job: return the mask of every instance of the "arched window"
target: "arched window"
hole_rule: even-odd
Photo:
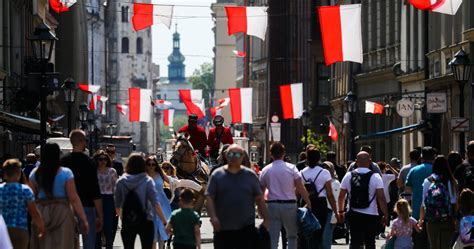
[[[129,41],[127,37],[123,37],[125,38],[122,38],[122,53],[129,53]]]
[[[143,42],[141,37],[139,37],[137,38],[136,47],[136,53],[138,54],[142,54],[143,52]]]
[[[128,13],[129,7],[127,6],[122,6],[122,22],[128,22]]]

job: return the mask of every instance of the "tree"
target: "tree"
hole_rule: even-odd
[[[324,158],[329,150],[329,147],[325,141],[324,140],[323,136],[316,134],[310,129],[307,129],[306,132],[305,136],[301,137],[300,141],[303,143],[308,144],[313,144],[320,152],[322,156]]]
[[[214,85],[214,76],[213,67],[212,63],[207,62],[200,65],[200,68],[195,70],[189,80],[194,90],[195,89],[202,89],[203,94],[203,98],[205,99],[206,106],[209,106],[210,103],[209,98],[209,93],[211,93]]]

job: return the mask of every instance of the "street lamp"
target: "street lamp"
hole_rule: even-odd
[[[385,115],[386,117],[390,117],[392,114],[392,108],[391,101],[392,97],[391,96],[389,97],[390,96],[385,96],[383,99],[385,106],[384,104]]]
[[[42,23],[35,28],[33,35],[29,40],[33,51],[33,55],[36,61],[40,67],[40,110],[40,141],[41,149],[42,151],[46,143],[47,131],[46,133],[47,115],[47,88],[46,84],[45,75],[46,69],[52,54],[54,47],[54,43],[57,39],[50,29],[46,24]]]
[[[68,111],[67,116],[68,114],[67,120],[68,134],[70,133],[72,129],[72,125],[71,114],[72,105],[75,101],[76,93],[76,84],[73,78],[67,78],[64,82],[62,88],[64,92],[64,98],[66,103],[68,107]]]
[[[87,128],[89,136],[89,148],[90,156],[92,156],[94,152],[93,152],[95,149],[95,144],[93,140],[93,136],[95,131],[96,131],[96,126],[95,121],[94,114],[91,110],[90,112],[89,110],[87,118],[87,124],[88,122]]]
[[[89,109],[86,103],[84,103],[79,106],[78,115],[79,121],[83,124],[88,121],[87,117],[88,118]]]
[[[355,135],[356,125],[354,117],[357,111],[357,96],[351,91],[349,91],[344,99],[344,101],[346,105],[347,112],[349,113],[350,135],[350,150],[348,153],[348,158],[355,158],[355,141],[354,139]]]
[[[305,149],[308,144],[308,136],[307,131],[310,125],[311,120],[310,117],[310,112],[309,112],[306,110],[304,110],[302,114],[302,120],[304,139],[304,143]]]
[[[471,64],[467,53],[462,49],[455,54],[453,59],[448,63],[451,68],[453,73],[454,81],[458,82],[460,94],[459,101],[459,112],[461,118],[465,117],[464,116],[464,87],[465,83],[469,81],[471,74],[472,64]],[[459,135],[460,148],[460,152],[464,157],[465,149],[465,135],[463,131]]]

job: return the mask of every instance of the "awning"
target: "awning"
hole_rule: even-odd
[[[23,116],[17,115],[2,111],[0,111],[0,125],[4,126],[12,130],[19,131],[21,131],[27,133],[39,134],[40,132],[40,120],[36,119],[28,118]]]
[[[357,136],[354,138],[356,142],[375,139],[382,138],[393,135],[393,134],[402,133],[407,133],[422,129],[428,126],[428,123],[424,121],[420,122],[422,123],[410,125],[407,126],[394,129],[375,133],[365,135],[361,135]]]

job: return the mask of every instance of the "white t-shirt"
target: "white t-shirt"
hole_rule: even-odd
[[[391,201],[389,191],[389,187],[392,181],[396,179],[396,176],[393,174],[382,174],[382,178],[384,189],[384,194],[386,202],[387,203],[389,203]]]
[[[319,166],[317,166],[313,168],[309,167],[305,167],[301,172],[301,176],[302,174],[303,181],[310,182],[314,182],[316,187],[316,191],[320,191],[318,197],[327,197],[326,191],[324,187],[327,182],[332,180],[332,178],[329,171]]]
[[[338,207],[338,198],[340,191],[341,184],[340,183],[337,179],[332,179],[331,181],[331,185],[332,189],[336,204],[336,207]],[[336,224],[337,223],[337,219],[335,215],[335,212],[333,212],[330,223],[332,224]],[[331,209],[333,208],[330,205],[329,200],[327,200],[328,204],[328,208]]]
[[[451,204],[456,204],[457,202],[457,197],[455,192],[453,189],[451,181],[448,181],[448,189],[450,201]],[[422,205],[423,207],[425,198],[427,196],[429,188],[431,184],[431,182],[426,178],[423,183]],[[434,173],[430,175],[432,176],[436,179],[438,179],[440,177]]]
[[[383,189],[383,182],[381,176],[378,174],[373,174],[369,182],[369,200],[373,200],[372,201],[369,206],[369,207],[361,209],[362,208],[351,208],[353,211],[365,214],[372,215],[378,215],[377,204],[376,189]],[[341,185],[341,189],[346,189],[348,193],[350,199],[351,184],[351,180],[352,176],[350,171],[343,177]],[[360,174],[364,174],[370,171],[368,168],[357,168],[355,171]]]

